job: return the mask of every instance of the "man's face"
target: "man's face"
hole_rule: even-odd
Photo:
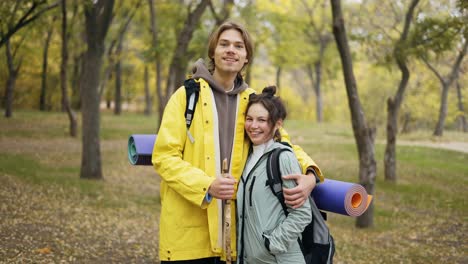
[[[219,38],[214,52],[215,72],[222,75],[227,74],[236,74],[241,71],[242,67],[248,62],[247,58],[247,53],[244,41],[240,32],[234,29],[229,29],[222,32]]]

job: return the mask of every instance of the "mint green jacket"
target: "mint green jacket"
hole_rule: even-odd
[[[288,216],[286,216],[281,204],[268,185],[267,166],[268,154],[276,148],[290,148],[282,144],[275,142],[268,146],[263,155],[256,163],[250,172],[244,171],[240,181],[237,193],[238,237],[238,263],[251,264],[300,264],[305,262],[298,240],[303,230],[312,221],[312,214],[309,201],[299,208],[295,209],[288,206]],[[285,151],[279,155],[280,175],[301,174],[301,168],[293,152]],[[296,184],[294,180],[283,180],[283,188],[294,188]]]

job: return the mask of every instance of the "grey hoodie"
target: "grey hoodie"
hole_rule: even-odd
[[[228,168],[230,168],[230,163],[234,137],[234,132],[236,121],[237,105],[237,95],[241,92],[245,90],[248,86],[240,75],[235,79],[234,85],[234,89],[228,92],[227,92],[214,80],[212,75],[208,70],[203,59],[198,59],[195,63],[192,70],[193,73],[192,78],[196,79],[201,78],[208,82],[212,90],[216,105],[219,127],[219,134],[221,161],[226,158],[228,162]]]

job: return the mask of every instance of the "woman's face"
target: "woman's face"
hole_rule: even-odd
[[[274,131],[275,127],[269,121],[269,114],[267,110],[263,105],[259,103],[255,103],[250,106],[248,110],[246,115],[245,126],[245,130],[250,139],[254,145],[259,145],[264,143],[272,139],[274,135]]]

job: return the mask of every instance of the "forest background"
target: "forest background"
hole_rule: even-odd
[[[264,86],[275,84],[287,103],[291,133],[310,154],[317,149],[327,157],[327,135],[351,148],[353,154],[338,163],[313,155],[331,176],[343,175],[350,167],[357,176],[343,178],[349,181],[359,181],[372,194],[379,193],[375,183],[381,183],[383,192],[394,189],[396,183],[407,183],[404,154],[395,147],[397,136],[407,141],[453,142],[463,149],[467,141],[466,102],[463,98],[467,91],[467,5],[465,1],[338,1],[266,1],[261,0],[185,1],[133,0],[125,1],[86,1],[9,0],[0,2],[0,51],[0,91],[5,119],[1,121],[2,180],[16,187],[15,175],[30,183],[31,170],[15,171],[13,157],[28,163],[27,145],[37,146],[34,138],[71,146],[71,167],[64,168],[63,175],[72,172],[85,183],[75,183],[82,192],[85,184],[102,188],[102,183],[89,183],[85,179],[113,180],[116,172],[107,168],[110,156],[109,147],[125,153],[125,139],[117,144],[114,140],[139,132],[155,133],[167,99],[188,75],[192,63],[199,58],[206,58],[206,42],[211,31],[228,18],[244,23],[250,31],[255,43],[255,56],[244,77],[250,85],[259,92]],[[56,254],[55,259],[83,260],[83,255],[72,251],[66,252],[60,247],[31,244],[27,255],[12,239],[6,242],[0,255],[11,261],[20,261],[22,256],[48,260],[50,251]],[[448,182],[462,181],[455,189],[466,190],[467,155],[442,152],[431,158],[446,157],[456,169]],[[465,199],[449,195],[449,217],[455,219],[448,230],[466,230],[466,218]],[[448,244],[454,262],[466,260],[466,253],[454,249],[452,243],[461,243],[464,250],[467,246],[466,239],[456,238]],[[370,210],[355,222],[359,228],[374,227],[374,203]],[[346,235],[339,246],[343,263],[355,263],[349,260],[356,248],[347,244]],[[107,260],[111,258],[98,250],[88,260]],[[377,221],[388,214],[382,204],[375,209]],[[102,200],[110,197],[92,192],[83,194],[88,198]],[[18,233],[2,231],[2,236],[10,238],[29,231],[19,228]],[[150,249],[140,261],[150,262],[157,258]],[[409,174],[428,176],[434,173],[421,168]],[[3,210],[1,216],[16,222],[15,214]],[[454,201],[461,202],[462,210],[452,215]],[[335,222],[329,224],[334,225],[349,225],[349,220]],[[131,261],[135,252],[122,250]],[[420,241],[418,235],[410,234],[410,240]],[[390,216],[397,214],[399,209],[392,208]],[[405,260],[404,256],[396,255],[394,260]],[[412,262],[423,254],[416,252]],[[38,182],[50,183],[46,177]],[[66,142],[66,133],[73,138]],[[58,154],[51,150],[52,159]]]
[[[153,18],[146,0],[116,1],[112,14],[112,19],[105,41],[105,48],[99,93],[103,102],[102,107],[120,108],[126,111],[147,112],[159,114],[159,89],[164,94],[177,48],[183,44],[187,46],[184,54],[177,54],[183,62],[182,68],[185,78],[190,71],[190,66],[197,58],[206,58],[206,45],[209,34],[221,20],[229,17],[244,23],[251,32],[255,45],[255,57],[246,75],[251,87],[260,90],[267,85],[276,84],[288,104],[290,118],[316,122],[351,122],[339,57],[333,38],[331,10],[328,1],[207,1],[200,18],[183,40],[180,36],[190,10],[192,16],[199,1],[154,1]],[[2,1],[2,46],[0,76],[4,107],[9,67],[18,68],[14,92],[13,109],[62,110],[60,83],[61,51],[62,47],[60,8],[53,1],[9,1]],[[431,66],[443,77],[448,77],[464,42],[463,31],[453,20],[466,18],[454,0],[441,1],[421,1],[417,7],[410,38],[423,38],[409,40],[408,48],[411,77],[400,112],[400,130],[435,129],[441,104],[441,83]],[[345,1],[344,9],[360,97],[368,121],[377,127],[379,132],[385,132],[387,99],[393,96],[402,77],[393,58],[394,47],[400,36],[409,1],[391,1],[387,3],[376,1]],[[79,77],[83,70],[83,59],[87,48],[85,28],[84,4],[78,1],[68,1],[67,15],[68,63],[68,87],[73,109],[79,109]],[[466,88],[466,60],[458,67],[460,71],[448,95],[446,129],[461,129],[467,102],[463,98]],[[40,3],[30,16],[38,14],[53,3],[54,7],[40,15],[15,33],[9,40],[11,59],[9,63],[4,41],[6,34],[29,8],[33,2]],[[152,20],[157,34],[156,42],[152,33]],[[438,22],[447,24],[444,28]],[[149,90],[145,95],[145,85]]]

